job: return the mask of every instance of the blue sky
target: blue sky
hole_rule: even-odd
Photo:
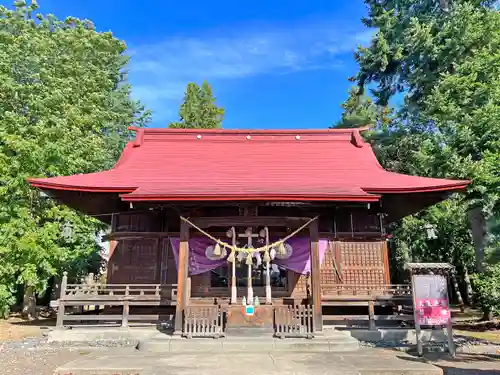
[[[153,126],[167,126],[168,122],[178,120],[178,110],[186,84],[191,81],[200,83],[205,79],[211,83],[219,105],[225,108],[226,114],[223,126],[229,128],[326,128],[338,119],[341,112],[340,105],[346,98],[351,83],[347,79],[358,70],[353,55],[356,45],[367,43],[372,32],[363,26],[360,20],[366,10],[361,0],[293,0],[283,1],[261,0],[245,1],[151,1],[143,2],[128,0],[39,0],[40,12],[54,14],[60,18],[71,16],[91,19],[99,30],[112,32],[127,43],[131,57],[129,78],[134,88],[133,94],[153,111]],[[11,1],[0,0],[0,4],[10,5]]]

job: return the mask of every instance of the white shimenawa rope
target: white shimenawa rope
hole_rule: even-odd
[[[264,261],[269,261],[269,250],[276,247],[279,254],[285,254],[286,250],[283,243],[297,234],[312,222],[318,219],[319,216],[314,217],[285,237],[284,238],[267,245],[258,248],[238,247],[234,245],[231,245],[214,237],[193,223],[187,218],[180,216],[181,220],[182,220],[216,243],[214,251],[214,255],[221,254],[221,247],[231,250],[231,253],[228,258],[228,261],[234,262],[235,258],[235,253],[247,253],[247,264],[252,264],[252,254],[255,252],[264,252]]]

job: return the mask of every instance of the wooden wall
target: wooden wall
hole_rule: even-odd
[[[158,238],[135,238],[133,239],[123,239],[118,241],[117,245],[110,258],[108,266],[108,277],[109,283],[125,283],[138,284],[143,283],[148,284],[153,283],[157,283],[159,279],[160,269],[158,262],[159,247]]]
[[[110,257],[108,268],[108,283],[153,284],[161,283],[168,284],[177,284],[177,271],[174,257],[167,237],[156,236],[158,237],[126,238],[118,239],[116,247]]]
[[[368,285],[379,285],[390,284],[390,275],[389,270],[387,245],[386,241],[372,241],[331,241],[326,251],[325,256],[321,265],[321,285],[349,284]],[[292,283],[295,283],[291,296],[295,298],[304,297],[307,295],[307,288],[309,281],[307,275],[302,275],[292,272]]]
[[[326,251],[321,268],[321,285],[349,284],[368,285],[379,285],[390,284],[387,247],[386,241],[331,241]],[[289,289],[273,290],[273,297],[306,298],[310,281],[308,276],[289,271],[288,276]],[[191,276],[191,289],[193,297],[214,296],[228,296],[228,288],[210,288],[210,273]],[[242,289],[239,295],[246,292]]]
[[[164,215],[158,212],[144,212],[118,215],[113,221],[113,238],[117,244],[110,257],[108,268],[108,283],[160,283],[173,284],[177,283],[177,272],[173,255],[169,245],[168,236],[168,227]],[[339,239],[333,237],[327,249],[321,268],[321,281],[322,285],[347,284],[390,284],[387,244],[384,240],[376,239]],[[276,297],[282,296],[300,298],[307,296],[310,281],[307,276],[290,271],[288,275],[289,288],[273,291]],[[192,276],[191,281],[192,296],[200,297],[207,296],[223,296],[228,295],[228,291],[223,288],[210,288],[210,274]],[[337,223],[337,229],[345,229]],[[366,226],[361,229],[366,230]]]
[[[133,212],[114,216],[112,223],[112,231],[113,243],[116,243],[112,252],[110,250],[110,257],[108,265],[108,283],[153,284],[160,283],[173,284],[177,283],[177,272],[175,262],[165,230],[163,216],[157,212]]]

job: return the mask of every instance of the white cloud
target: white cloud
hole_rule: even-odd
[[[186,84],[191,81],[200,82],[206,79],[212,82],[217,81],[218,86],[225,80],[241,79],[266,74],[284,74],[307,70],[334,69],[342,66],[341,55],[354,51],[356,44],[365,43],[370,34],[363,30],[359,33],[355,30],[336,28],[334,24],[327,23],[309,22],[310,23],[279,28],[275,27],[255,26],[230,30],[226,32],[208,33],[198,36],[175,36],[153,44],[138,45],[133,47],[129,76],[134,88],[134,96],[138,98],[154,111],[155,122],[175,119],[179,102],[182,98]]]

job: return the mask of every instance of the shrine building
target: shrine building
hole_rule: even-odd
[[[390,223],[444,200],[453,193],[464,190],[470,182],[412,176],[386,171],[379,164],[371,147],[360,135],[363,129],[295,130],[256,130],[131,128],[137,138],[127,144],[114,168],[102,172],[45,178],[30,178],[29,183],[61,203],[109,224],[111,247],[106,284],[92,287],[79,284],[64,277],[59,305],[58,326],[66,322],[116,320],[123,326],[147,320],[161,320],[161,312],[152,318],[145,312],[144,307],[162,308],[171,314],[175,332],[187,336],[217,336],[249,330],[283,336],[313,335],[322,331],[330,316],[329,308],[336,306],[365,306],[370,329],[378,325],[375,309],[411,303],[411,287],[391,284],[386,228]],[[117,306],[121,315],[101,313],[95,316],[67,314],[69,306],[96,305]],[[350,320],[343,315],[336,320]]]

